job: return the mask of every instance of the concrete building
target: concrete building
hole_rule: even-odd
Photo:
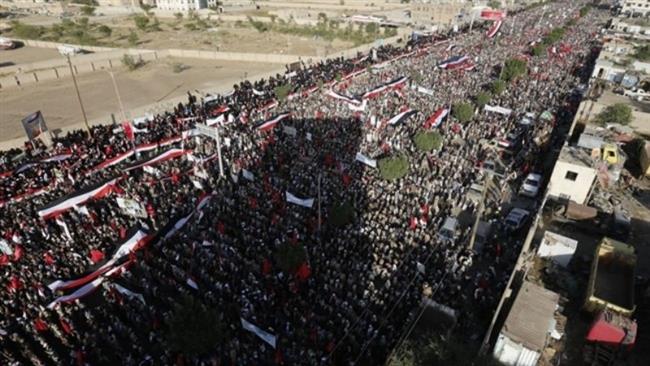
[[[423,0],[416,2],[412,2],[410,7],[411,17],[413,24],[427,28],[432,27],[440,28],[453,26],[454,22],[458,21],[458,16],[462,14],[463,10],[467,9],[472,6],[471,2],[460,0]]]
[[[583,149],[569,146],[564,146],[561,151],[552,173],[548,187],[548,195],[555,198],[567,199],[575,202],[579,204],[585,204],[588,200],[594,183],[597,177],[597,171],[593,166],[593,160],[589,154]]]
[[[636,37],[640,37],[645,36],[650,37],[650,20],[644,19],[640,20],[638,19],[618,18],[614,18],[608,30],[618,33],[624,33],[627,35],[631,35]]]
[[[191,11],[195,11],[201,9],[207,8],[208,4],[207,0],[157,0],[156,3],[157,8],[164,11],[185,13]]]
[[[650,0],[623,0],[621,12],[626,15],[631,16],[635,16],[650,17]]]
[[[103,6],[114,7],[136,7],[140,6],[138,0],[97,0],[97,4],[101,7]]]
[[[531,366],[536,365],[548,343],[549,336],[555,329],[555,314],[560,298],[558,294],[530,282],[524,282],[514,302],[497,339],[493,352],[495,359],[504,365],[513,366]]]

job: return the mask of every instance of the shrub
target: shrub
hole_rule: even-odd
[[[383,179],[390,180],[395,180],[399,179],[403,177],[408,173],[409,165],[407,157],[403,155],[391,157],[380,159],[378,163],[379,169],[380,174]]]
[[[414,142],[417,148],[422,151],[427,152],[435,149],[439,149],[442,145],[442,136],[437,132],[421,132],[416,134],[414,138]]]
[[[453,106],[452,109],[453,116],[461,123],[465,123],[471,120],[474,114],[474,109],[471,104],[466,102],[461,102],[463,103],[458,103]]]
[[[181,21],[183,18],[183,13],[179,12],[175,13],[174,12],[174,16],[177,21]]]
[[[645,45],[639,46],[635,48],[635,52],[633,55],[633,57],[641,61],[650,61],[650,45]]]
[[[493,94],[498,95],[499,95],[505,91],[506,85],[504,81],[500,80],[495,80],[491,85],[491,90]]]
[[[86,16],[93,16],[95,11],[95,7],[94,6],[86,5],[81,8],[81,13]]]
[[[495,9],[499,9],[501,6],[501,1],[499,0],[492,0],[487,3],[488,7]]]
[[[304,263],[306,259],[306,254],[303,246],[299,244],[283,243],[277,249],[274,256],[279,268],[284,272],[288,274],[296,271],[302,263]]]
[[[12,23],[12,32],[15,36],[19,38],[30,39],[34,39],[34,40],[38,39],[42,36],[44,32],[44,28],[41,26],[37,26],[25,24],[17,21]]]
[[[545,49],[544,45],[540,44],[536,44],[532,49],[532,54],[535,56],[542,56],[544,53]]]
[[[490,101],[492,96],[491,96],[489,92],[480,92],[476,97],[475,99],[477,107],[482,108]]]
[[[506,60],[501,75],[501,79],[507,82],[509,82],[525,74],[527,70],[527,63],[523,60],[513,58]]]
[[[186,65],[177,62],[172,64],[172,69],[174,73],[179,73],[183,71],[188,68]]]
[[[335,227],[342,227],[350,223],[354,220],[355,214],[354,208],[350,202],[346,201],[336,205],[331,208],[329,216],[329,220],[331,224]]]
[[[143,60],[140,58],[136,58],[128,54],[125,54],[122,58],[121,62],[124,66],[128,68],[129,72],[135,70],[139,68],[145,64]]]
[[[586,5],[582,7],[579,12],[581,17],[583,17],[587,15],[591,9],[592,8],[588,5]]]
[[[139,40],[139,38],[136,33],[132,30],[131,30],[129,34],[127,39],[130,46],[136,46]]]
[[[622,103],[618,103],[613,105],[608,106],[595,117],[595,121],[600,124],[604,125],[608,123],[616,123],[626,125],[630,123],[632,118],[632,110],[630,106],[626,104]]]

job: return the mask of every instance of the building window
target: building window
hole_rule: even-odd
[[[572,181],[576,181],[578,174],[578,173],[570,171],[567,171],[565,177],[565,179]]]

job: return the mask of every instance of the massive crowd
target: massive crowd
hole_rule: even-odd
[[[507,16],[496,38],[488,38],[480,27],[444,38],[419,36],[398,47],[385,45],[354,59],[333,59],[296,68],[266,80],[241,82],[227,95],[194,97],[169,112],[127,126],[97,126],[56,138],[49,150],[38,141],[0,154],[0,278],[0,360],[6,365],[166,365],[170,364],[215,365],[381,365],[418,310],[426,287],[432,300],[458,311],[458,332],[474,339],[483,335],[518,253],[518,236],[505,231],[500,199],[489,201],[484,220],[494,223],[494,234],[479,253],[467,247],[472,225],[461,225],[450,241],[437,233],[447,217],[477,214],[478,203],[468,195],[471,184],[482,182],[484,161],[499,161],[505,171],[497,184],[504,192],[540,166],[543,153],[562,141],[553,128],[570,120],[576,106],[573,91],[587,75],[596,31],[606,15],[594,10],[568,29],[563,39],[564,51],[551,50],[542,57],[531,57],[529,48],[547,32],[575,17],[581,2],[559,2]],[[509,115],[480,110],[469,123],[461,124],[450,115],[434,128],[443,136],[442,148],[427,153],[414,148],[413,137],[433,114],[460,101],[471,100],[497,77],[505,59],[527,58],[529,74],[510,83],[502,94],[493,96],[488,104],[511,110]],[[204,355],[187,355],[168,347],[165,330],[173,309],[188,296],[218,312],[225,339]],[[398,153],[409,158],[409,175],[395,181],[385,181],[369,161]],[[281,270],[276,253],[286,243],[306,248],[306,261],[291,273]],[[357,213],[352,223],[339,227],[330,224],[330,208],[348,201]],[[327,91],[352,98],[402,76],[409,80],[384,90],[363,103],[332,97]],[[221,178],[216,141],[194,128],[205,122],[219,127],[225,176]],[[494,143],[517,131],[522,140],[511,156],[500,155]],[[466,54],[474,68],[447,70],[436,67],[441,60]],[[291,86],[287,97],[276,101],[275,90],[286,83]],[[386,123],[409,108],[419,111],[393,124]],[[138,242],[119,256],[118,245]],[[129,210],[123,202],[135,202],[141,209]],[[298,204],[286,200],[288,192],[298,197]],[[538,118],[546,110],[553,115],[553,120]],[[531,124],[520,123],[527,114],[534,116]],[[359,152],[368,164],[356,160]]]

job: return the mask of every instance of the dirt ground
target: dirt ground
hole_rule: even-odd
[[[135,71],[120,69],[115,71],[115,77],[128,118],[137,117],[149,112],[168,109],[184,97],[188,91],[196,90],[217,92],[231,90],[233,84],[240,81],[247,72],[248,79],[256,79],[270,72],[283,69],[277,65],[271,64],[249,63],[167,58],[146,65]],[[29,85],[0,92],[0,142],[24,137],[24,132],[20,126],[20,120],[32,111],[41,110],[50,130],[82,124],[82,117],[71,79],[63,79]],[[86,112],[91,123],[106,123],[111,121],[110,114],[114,113],[119,120],[119,105],[108,73],[98,72],[90,74],[83,74],[78,77],[79,87]],[[172,72],[174,63],[181,63],[188,68],[179,73]]]
[[[56,49],[40,48],[24,46],[16,49],[0,51],[0,73],[2,73],[2,67],[6,66],[43,61],[55,58],[63,58]]]

